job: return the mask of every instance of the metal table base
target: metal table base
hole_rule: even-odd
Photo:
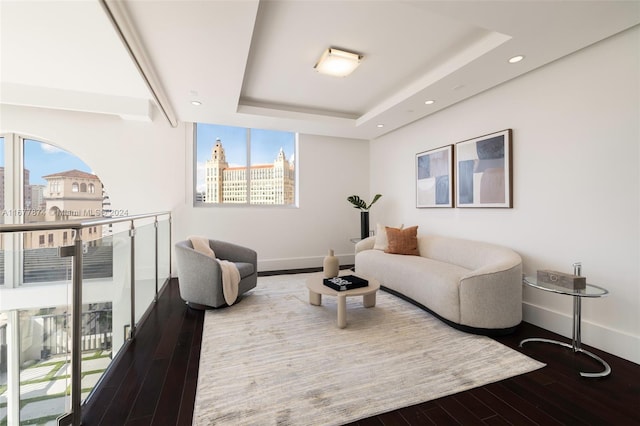
[[[598,362],[604,367],[603,371],[595,373],[580,372],[580,376],[590,378],[599,378],[608,376],[611,372],[610,366],[600,357],[588,351],[581,348],[581,298],[589,296],[585,294],[572,294],[568,292],[559,292],[562,294],[573,296],[573,321],[572,340],[571,344],[562,342],[556,340],[541,338],[528,338],[521,341],[519,345],[521,348],[525,343],[532,342],[538,342],[556,344],[571,349],[576,353],[582,353],[590,357]],[[579,276],[581,271],[581,263],[574,263],[574,274]],[[589,287],[598,289],[602,291],[601,295],[609,294],[607,290],[597,286],[589,285]],[[528,282],[525,278],[525,282],[528,284],[544,290],[549,290]]]
[[[519,345],[521,348],[525,343],[532,342],[536,342],[549,343],[559,345],[567,348],[572,349],[576,352],[582,353],[586,355],[599,362],[604,368],[602,372],[591,373],[585,372],[579,372],[580,376],[590,378],[599,378],[608,376],[611,372],[611,369],[607,362],[598,356],[584,349],[580,348],[576,348],[571,344],[566,343],[555,340],[542,338],[528,338],[521,341]]]

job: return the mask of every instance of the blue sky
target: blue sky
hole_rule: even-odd
[[[52,145],[31,140],[24,140],[24,156],[25,168],[30,171],[29,184],[46,184],[46,180],[42,178],[42,176],[75,169],[91,173],[92,172],[89,166],[74,155]],[[0,138],[0,166],[5,167],[4,138]]]
[[[231,166],[245,166],[247,157],[246,146],[246,128],[218,125],[197,123],[196,130],[197,191],[204,191],[204,169],[206,161],[211,158],[211,152],[217,138],[220,138],[224,149],[227,162]],[[290,161],[294,160],[295,140],[295,133],[258,129],[251,129],[251,164],[273,164],[281,147],[284,151],[286,156]]]
[[[246,129],[239,127],[197,123],[197,147],[198,187],[202,185],[204,180],[199,171],[204,168],[205,161],[210,158],[216,138],[220,138],[224,146],[227,162],[232,166],[246,165]],[[91,168],[85,163],[74,155],[52,145],[31,140],[25,140],[24,147],[24,154],[25,168],[30,171],[30,184],[47,184],[42,176],[74,169],[92,173]],[[251,129],[251,164],[271,164],[275,159],[281,147],[290,161],[294,160],[295,138],[295,133],[258,129]],[[4,140],[0,137],[0,166],[4,166]]]
[[[221,138],[227,161],[231,165],[246,165],[246,128],[219,125],[198,123],[196,128],[197,146],[197,163],[203,163],[211,157],[211,152],[217,138]],[[282,147],[289,160],[294,155],[295,133],[258,129],[251,129],[251,164],[272,164]]]
[[[25,140],[24,145],[24,167],[30,171],[30,184],[46,184],[46,180],[41,177],[43,176],[75,169],[90,173],[92,173],[91,168],[85,163],[72,154],[65,151],[52,145],[31,140]],[[4,157],[2,157],[3,163],[4,165]]]

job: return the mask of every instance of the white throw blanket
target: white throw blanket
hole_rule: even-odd
[[[191,242],[194,249],[195,250],[210,257],[219,263],[222,273],[223,294],[226,302],[230,307],[234,303],[238,295],[238,286],[240,279],[239,271],[234,263],[216,258],[215,252],[211,249],[208,238],[197,236],[190,236],[188,237]]]
[[[223,293],[226,303],[230,306],[234,303],[238,295],[238,285],[240,281],[240,275],[238,269],[234,263],[226,260],[216,259],[220,265],[222,272]]]

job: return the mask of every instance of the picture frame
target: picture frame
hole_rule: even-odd
[[[501,131],[459,142],[455,144],[455,161],[456,207],[463,208],[481,207],[486,208],[513,208],[513,198],[512,141],[512,129],[507,129]]]
[[[416,208],[453,208],[453,144],[441,147],[416,154]]]

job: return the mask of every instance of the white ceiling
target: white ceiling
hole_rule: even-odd
[[[215,123],[279,129],[337,136],[372,139],[555,60],[640,23],[640,1],[498,1],[264,0],[108,0],[103,4],[98,0],[60,1],[0,0],[0,99],[1,103],[115,114],[128,119],[149,119],[158,103],[179,121]],[[326,47],[338,47],[365,55],[360,67],[349,77],[339,78],[317,74],[312,67]],[[112,15],[156,91],[152,94],[107,15]],[[507,59],[521,53],[526,59],[518,64],[508,64]],[[424,105],[427,99],[435,100],[434,105]],[[192,100],[203,102],[200,106],[191,105]]]

